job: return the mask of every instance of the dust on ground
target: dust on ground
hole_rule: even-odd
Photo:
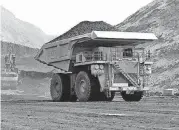
[[[17,90],[13,91],[10,90],[6,91],[1,91],[1,129],[6,130],[6,129],[21,130],[32,130],[30,129],[51,130],[61,129],[68,130],[82,130],[86,129],[103,130],[107,130],[111,129],[116,130],[122,129],[127,130],[169,130],[175,130],[179,129],[179,97],[164,97],[160,96],[150,97],[145,97],[139,102],[125,102],[118,93],[113,102],[52,102],[50,97],[49,90],[49,86],[50,78],[38,79],[34,79],[24,78],[21,85],[19,85]]]
[[[21,79],[19,84],[18,85],[16,90],[1,90],[1,100],[5,101],[6,100],[24,100],[35,99],[33,100],[42,99],[50,99],[50,78],[34,78],[26,77]]]
[[[2,129],[28,130],[33,129],[42,129],[46,130],[53,129],[51,130],[61,129],[68,130],[77,129],[81,130],[88,129],[107,130],[112,129],[117,130],[121,129],[132,130],[154,130],[152,129],[161,130],[175,130],[179,129],[179,98],[157,97],[147,97],[143,98],[140,102],[127,102],[123,101],[119,96],[112,102],[52,102],[49,100],[26,100],[2,101],[2,115],[1,120],[2,124]]]

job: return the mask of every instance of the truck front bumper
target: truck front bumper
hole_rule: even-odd
[[[142,87],[128,86],[128,83],[113,83],[112,87],[109,88],[110,91],[117,91],[122,92],[120,91],[125,91],[131,93],[129,92],[140,91],[146,91],[150,89],[147,87],[142,88],[144,87]]]

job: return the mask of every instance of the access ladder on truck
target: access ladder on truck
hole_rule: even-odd
[[[136,81],[132,78],[131,79],[131,75],[130,77],[129,74],[124,72],[124,70],[120,68],[119,64],[114,64],[114,66],[116,70],[117,71],[121,73],[122,73],[123,76],[129,81],[130,81],[131,84],[136,87],[140,87]]]

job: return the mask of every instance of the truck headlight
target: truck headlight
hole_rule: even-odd
[[[95,76],[96,76],[104,74],[104,65],[103,65],[93,64],[95,65],[91,65],[91,74]]]
[[[97,71],[99,69],[99,65],[96,64],[94,67]]]
[[[100,65],[99,67],[102,71],[104,69],[104,65]]]

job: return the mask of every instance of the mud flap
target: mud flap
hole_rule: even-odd
[[[134,94],[134,91],[128,90],[127,89],[126,94]]]
[[[97,75],[100,86],[100,92],[103,92],[104,91],[106,86],[105,85],[107,81],[106,82],[105,75],[103,74],[98,76]]]

